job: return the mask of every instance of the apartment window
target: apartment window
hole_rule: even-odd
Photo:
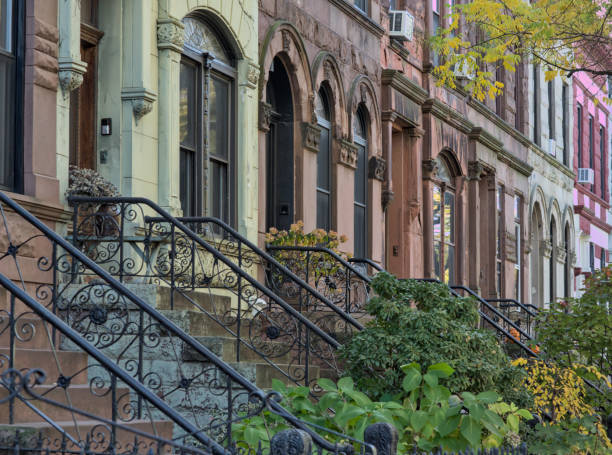
[[[235,198],[234,156],[235,152],[235,101],[234,86],[236,72],[231,54],[213,25],[195,18],[189,17],[182,20],[185,24],[185,47],[181,63],[180,80],[180,199],[184,215],[195,215],[208,214],[230,224],[234,224]]]
[[[524,130],[523,129],[522,113],[522,88],[521,86],[523,79],[524,66],[522,62],[518,62],[516,69],[516,74],[514,84],[515,115],[515,128],[520,131]]]
[[[437,278],[446,283],[454,283],[455,259],[455,189],[452,183],[452,177],[449,169],[444,160],[439,158],[438,161],[438,171],[437,178],[434,182],[433,193],[433,215],[434,243],[433,247],[434,253],[434,273]]]
[[[577,152],[578,168],[583,168],[583,123],[582,106],[581,104],[577,104],[576,114],[577,118],[576,120],[577,124]]]
[[[563,138],[562,136],[563,144],[563,163],[567,166],[569,166],[569,117],[568,113],[569,107],[569,95],[568,91],[569,89],[568,85],[564,83],[562,86],[562,120]]]
[[[549,139],[556,139],[555,128],[555,93],[554,80],[548,81],[548,118],[549,134],[548,132]],[[553,151],[553,155],[555,154]]]
[[[516,260],[514,266],[515,290],[514,298],[520,301],[522,290],[521,268],[522,266],[522,247],[521,238],[522,226],[521,215],[522,201],[520,195],[515,195],[514,200],[514,226],[515,242]]]
[[[534,141],[537,145],[541,145],[540,130],[540,92],[539,69],[539,65],[533,65],[533,92],[534,94],[533,99],[534,105],[533,103],[534,120],[533,129]]]
[[[327,94],[324,88],[320,88],[315,101],[315,110],[318,124],[321,128],[319,147],[317,155],[317,186],[316,190],[317,222],[317,227],[329,231],[331,227],[331,182],[332,178],[331,171],[331,117]]]
[[[606,174],[605,151],[605,131],[603,126],[600,126],[599,134],[600,146],[600,181],[601,195],[602,199],[605,199],[605,182]]]
[[[594,272],[595,268],[595,256],[594,245],[593,243],[589,243],[589,257],[590,271],[593,272]]]
[[[363,12],[363,13],[368,14],[368,1],[370,0],[354,0],[354,4],[356,8]]]
[[[367,122],[368,117],[364,107],[360,106],[356,112],[354,124],[354,141],[358,148],[358,153],[357,166],[355,172],[354,199],[354,256],[360,258],[364,258],[368,256],[367,252],[368,224],[367,216],[368,212],[367,187],[368,180],[367,169],[368,147]]]
[[[21,154],[16,152],[20,149],[22,118],[21,110],[22,106],[23,62],[23,16],[24,2],[13,0],[0,0],[0,189],[12,191],[18,189],[21,183]]]
[[[606,250],[602,248],[601,255],[600,265],[600,269],[601,269],[605,268],[606,264]]]
[[[594,125],[593,117],[589,114],[588,120],[588,124],[589,132],[588,130],[589,156],[589,168],[593,169],[593,158],[594,146],[593,139],[594,141],[593,133],[594,135],[593,128],[593,123]]]
[[[564,296],[569,298],[570,294],[570,259],[571,261],[570,254],[570,230],[569,225],[566,225],[564,235],[564,245],[566,256],[564,267]]]
[[[496,210],[497,236],[496,247],[496,285],[498,294],[501,298],[503,294],[503,243],[504,221],[504,189],[502,185],[498,185],[496,191]]]
[[[432,25],[432,35],[436,35],[441,23],[440,16],[441,16],[440,11],[440,0],[432,0],[432,14],[433,18]],[[436,67],[439,62],[439,56],[437,52],[434,52],[432,56],[432,62]]]

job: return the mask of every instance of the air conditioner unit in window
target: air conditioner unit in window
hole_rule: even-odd
[[[475,76],[473,62],[473,57],[467,56],[462,60],[454,65],[454,74],[457,79],[464,79],[473,80]]]
[[[389,11],[390,27],[389,33],[390,37],[403,41],[410,41],[413,39],[414,17],[407,11],[400,11],[393,10]]]
[[[556,156],[556,143],[555,139],[549,139],[548,148],[548,153],[551,155]]]
[[[594,182],[594,170],[590,168],[579,168],[578,171],[578,183],[593,184]]]

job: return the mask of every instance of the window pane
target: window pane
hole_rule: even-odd
[[[434,274],[436,278],[441,279],[441,254],[440,256],[441,250],[441,246],[439,242],[435,241],[434,242]]]
[[[355,205],[354,214],[354,235],[355,239],[354,250],[354,256],[360,258],[367,257],[366,244],[367,228],[366,221],[366,208],[363,206]]]
[[[193,152],[187,150],[181,149],[180,156],[180,198],[182,211],[184,216],[191,216],[196,215],[195,206],[195,186],[194,181],[195,161],[195,157]]]
[[[454,247],[445,245],[444,248],[445,249],[444,254],[444,282],[453,284],[455,279],[454,276]]]
[[[15,60],[10,57],[0,55],[0,159],[0,187],[11,190],[13,189],[14,179],[14,148],[15,112],[14,93],[16,89],[15,82]]]
[[[181,145],[191,148],[196,148],[196,117],[197,113],[196,98],[196,90],[197,72],[195,66],[181,62],[180,73],[180,111],[179,115],[180,129],[180,141]]]
[[[329,231],[331,227],[330,224],[330,197],[329,193],[322,191],[317,191],[317,228],[320,228]]]
[[[358,153],[357,166],[355,172],[355,187],[354,191],[355,193],[354,197],[355,201],[362,204],[366,204],[366,185],[367,179],[366,168],[367,164],[366,155],[366,149],[363,145],[358,145]]]
[[[354,0],[354,4],[357,8],[366,13],[367,13],[367,0]]]
[[[319,151],[317,155],[317,187],[329,191],[331,186],[330,171],[330,131],[326,128],[321,128]]]
[[[212,77],[210,82],[209,105],[209,116],[210,130],[209,151],[211,155],[227,160],[229,156],[229,115],[230,93],[230,82],[216,77]]]
[[[449,192],[445,192],[444,197],[444,243],[455,243],[454,230],[454,194]]]
[[[13,0],[0,0],[0,49],[7,50],[5,51],[13,53],[12,36],[12,29],[13,7]]]
[[[442,236],[441,215],[441,191],[439,187],[433,186],[433,219],[434,241],[440,241]]]
[[[230,223],[229,214],[228,174],[227,164],[211,160],[211,169],[210,202],[211,216],[218,218],[227,223]]]

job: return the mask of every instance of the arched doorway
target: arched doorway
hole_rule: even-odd
[[[543,301],[543,267],[544,265],[542,253],[543,228],[542,213],[539,205],[535,205],[532,212],[531,221],[531,234],[530,238],[531,242],[531,262],[530,266],[531,276],[531,304],[541,308]]]
[[[269,70],[269,75],[266,88],[267,103],[271,104],[271,116],[269,130],[266,135],[267,158],[266,221],[266,228],[274,227],[280,230],[288,229],[293,221],[294,209],[294,127],[293,100],[290,81],[285,65],[279,57],[275,57]]]

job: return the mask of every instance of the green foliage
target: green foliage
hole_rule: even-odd
[[[538,332],[538,341],[542,347],[543,355],[554,360],[557,364],[567,368],[572,368],[580,376],[598,385],[608,398],[603,398],[601,394],[593,392],[591,388],[586,389],[592,406],[610,405],[611,391],[609,385],[596,370],[607,376],[612,375],[612,366],[610,354],[612,350],[612,315],[606,303],[612,301],[612,269],[607,267],[594,273],[585,283],[585,293],[579,298],[569,299],[551,304],[550,308],[540,311],[537,322]],[[585,366],[577,369],[576,364]]]
[[[348,377],[342,378],[336,383],[328,379],[320,379],[317,384],[324,392],[317,403],[310,397],[308,387],[288,387],[276,380],[273,387],[283,396],[283,406],[292,413],[303,420],[349,436],[361,441],[365,430],[371,423],[386,422],[395,425],[400,435],[400,453],[415,448],[429,450],[439,447],[456,451],[470,447],[496,447],[512,441],[516,444],[520,443],[518,432],[521,419],[531,419],[531,414],[513,405],[500,402],[498,394],[490,391],[475,395],[469,392],[454,395],[439,381],[451,379],[454,371],[447,363],[432,364],[424,374],[418,364],[404,365],[402,369],[401,393],[392,400],[374,401],[364,393],[356,389],[354,381]],[[245,441],[247,446],[256,447],[260,441],[266,446],[273,434],[287,427],[279,417],[267,411],[261,415],[235,424],[233,428],[236,439]],[[346,442],[327,434],[328,439],[338,443]]]
[[[373,279],[372,286],[376,294],[367,305],[367,310],[374,318],[364,330],[354,335],[341,349],[341,355],[345,361],[346,373],[354,378],[359,388],[377,398],[400,393],[403,377],[400,366],[415,362],[426,368],[440,362],[446,362],[455,370],[455,374],[446,382],[451,392],[466,391],[474,393],[490,390],[500,393],[505,401],[514,402],[528,408],[531,396],[520,387],[524,373],[521,369],[513,367],[491,331],[477,328],[478,316],[476,303],[473,299],[453,296],[446,285],[410,280],[402,280],[382,271]]]
[[[579,454],[602,455],[610,455],[612,452],[612,447],[607,444],[599,435],[600,430],[597,418],[588,416],[554,424],[538,424],[532,429],[527,429],[526,439],[530,453],[536,453],[540,455],[572,455]]]

